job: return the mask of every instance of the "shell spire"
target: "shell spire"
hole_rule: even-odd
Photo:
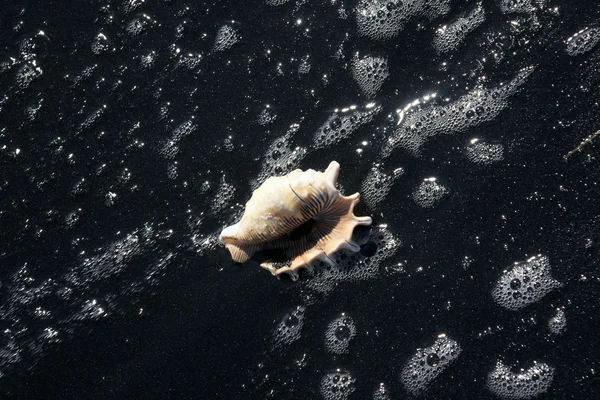
[[[271,263],[265,262],[260,265],[276,276],[286,273],[295,281],[298,277],[298,269],[309,268],[313,261],[319,260],[333,265],[332,255],[343,248],[356,252],[361,249],[352,239],[353,230],[358,225],[370,225],[373,220],[369,217],[358,217],[353,214],[354,208],[360,199],[359,193],[343,197],[335,187],[341,166],[336,161],[332,161],[323,173],[311,169],[304,171],[297,169],[285,176],[269,178],[253,192],[252,196],[246,204],[244,215],[239,222],[224,229],[219,238],[229,251],[234,261],[243,263],[260,251],[278,250],[284,254],[286,259],[291,261],[288,266],[276,269]]]

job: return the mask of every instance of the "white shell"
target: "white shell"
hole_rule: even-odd
[[[329,256],[342,248],[346,248],[356,252],[361,248],[352,240],[352,231],[358,225],[369,225],[373,222],[370,217],[356,217],[352,212],[361,197],[358,193],[346,197],[341,195],[335,187],[340,167],[337,162],[332,161],[325,172],[320,172],[310,169],[306,171],[295,170],[285,176],[268,178],[260,187],[255,190],[246,205],[244,214],[239,222],[224,229],[219,238],[230,252],[234,261],[243,263],[260,250],[281,249],[292,262],[289,266],[277,269],[267,262],[260,265],[276,276],[288,272],[294,281],[298,276],[297,270],[308,265],[311,261],[318,260],[333,263]],[[294,235],[295,230],[308,223],[308,230],[304,234]]]

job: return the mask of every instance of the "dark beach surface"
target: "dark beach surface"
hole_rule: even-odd
[[[599,279],[600,122],[600,5],[593,1],[487,0],[322,1],[292,0],[195,2],[130,0],[126,1],[21,1],[3,4],[0,20],[0,394],[3,399],[398,399],[519,398],[564,399],[595,398],[600,390]],[[356,255],[338,254],[336,267],[317,265],[313,273],[302,272],[299,281],[279,280],[253,262],[237,266],[218,240],[219,231],[238,220],[253,190],[268,176],[282,175],[296,168],[324,170],[333,159],[341,163],[340,190],[347,195],[360,191],[363,199],[355,214],[372,216],[374,226],[355,230],[362,250]]]

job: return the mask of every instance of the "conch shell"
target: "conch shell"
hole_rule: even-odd
[[[255,190],[246,205],[244,214],[239,222],[224,229],[219,238],[229,251],[234,261],[241,263],[246,261],[259,251],[268,250],[280,250],[292,264],[281,268],[275,268],[270,262],[265,262],[260,265],[276,276],[287,272],[294,281],[298,278],[298,269],[307,268],[312,261],[319,260],[334,266],[334,262],[329,256],[343,248],[357,252],[361,249],[352,239],[353,230],[358,225],[370,225],[373,220],[369,217],[356,217],[353,213],[354,206],[359,202],[360,197],[359,192],[345,198],[335,187],[341,166],[333,160],[323,173],[310,169],[303,171],[298,168],[285,176],[268,178],[260,187]]]

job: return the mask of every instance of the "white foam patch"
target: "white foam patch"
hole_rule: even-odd
[[[127,33],[131,36],[138,36],[150,27],[154,25],[155,21],[147,14],[143,14],[138,16],[132,20],[128,23],[125,29]]]
[[[144,55],[140,56],[140,66],[144,69],[148,69],[152,68],[155,64],[157,57],[158,59],[158,53],[153,50],[148,52]]]
[[[231,184],[227,182],[224,176],[222,176],[220,184],[216,194],[212,200],[211,205],[211,214],[218,214],[226,208],[231,204],[235,195],[236,188]]]
[[[361,198],[371,210],[375,210],[380,203],[384,200],[391,189],[394,181],[404,174],[404,168],[396,168],[390,173],[386,173],[382,164],[376,162],[372,167],[369,173],[362,183],[361,188]]]
[[[197,130],[197,125],[191,120],[186,121],[173,130],[171,137],[163,143],[159,149],[159,153],[164,157],[168,159],[174,159],[179,152],[178,144],[180,140],[196,132]]]
[[[582,29],[570,37],[566,41],[566,51],[570,56],[574,56],[586,53],[593,49],[600,41],[600,27],[594,26]]]
[[[274,140],[268,147],[264,154],[261,169],[256,179],[251,182],[251,187],[253,191],[261,185],[267,178],[274,176],[281,176],[286,174],[297,168],[307,153],[306,148],[292,145],[293,139],[300,125],[292,125],[286,134]]]
[[[454,21],[448,24],[443,25],[437,29],[433,41],[433,46],[437,53],[440,54],[447,53],[457,49],[465,40],[467,36],[485,21],[485,11],[483,7],[482,2],[478,2],[473,10],[466,15],[458,18]]]
[[[347,371],[338,368],[336,371],[327,374],[321,379],[320,386],[320,393],[324,400],[346,400],[355,390],[355,378]]]
[[[241,37],[238,31],[232,27],[228,25],[224,25],[218,30],[213,47],[213,52],[219,52],[224,51],[229,49],[241,39]]]
[[[538,301],[554,289],[561,287],[563,285],[551,276],[550,262],[547,256],[539,255],[522,262],[516,262],[512,268],[504,271],[492,290],[492,295],[497,304],[510,310],[517,310]]]
[[[555,371],[554,368],[545,363],[533,362],[534,365],[527,369],[521,369],[519,373],[513,373],[509,367],[498,361],[494,370],[488,374],[487,381],[487,388],[495,395],[502,399],[528,399],[536,397],[545,392],[549,389],[553,380]]]
[[[380,274],[379,269],[383,262],[394,255],[400,245],[400,241],[391,233],[386,225],[378,225],[371,228],[368,232],[360,233],[355,232],[354,239],[361,247],[361,251],[357,253],[347,250],[341,250],[331,256],[336,265],[331,266],[321,262],[315,264],[312,272],[307,273],[307,278],[300,281],[306,287],[317,293],[327,294],[334,290],[341,282],[358,281],[375,278]],[[307,297],[307,301],[312,300],[312,293],[302,293]]]
[[[260,112],[257,119],[257,123],[262,126],[264,126],[268,125],[272,123],[276,120],[277,116],[277,115],[270,105],[266,105],[264,109]]]
[[[488,143],[485,141],[474,137],[465,148],[465,154],[468,160],[476,164],[485,165],[493,164],[504,160],[505,154],[504,146],[499,143]]]
[[[95,39],[92,43],[91,46],[91,50],[93,54],[98,55],[108,51],[112,42],[110,40],[104,33],[101,32],[96,35]]]
[[[441,134],[450,135],[459,133],[493,119],[503,110],[507,107],[509,99],[526,81],[533,71],[532,66],[521,70],[512,80],[490,88],[480,85],[453,102],[445,105],[431,105],[426,101],[424,106],[420,99],[398,110],[398,127],[388,139],[382,150],[382,156],[387,158],[396,147],[401,147],[416,156],[420,155],[422,146],[431,138]]]
[[[450,0],[360,0],[355,10],[358,34],[362,36],[366,36],[374,40],[388,40],[397,36],[407,22],[416,17],[426,18],[430,20],[447,14],[450,10]]]
[[[498,6],[501,12],[507,14],[515,13],[528,14],[532,14],[544,8],[546,4],[547,0],[498,0]]]
[[[24,89],[28,87],[35,81],[42,77],[43,71],[39,64],[38,64],[36,60],[25,62],[22,66],[16,73],[16,84],[20,89]]]
[[[440,335],[433,345],[429,347],[418,350],[405,365],[402,370],[400,377],[401,381],[408,392],[414,395],[419,395],[426,391],[434,380],[454,362],[458,357],[462,350],[458,343],[444,335]]]
[[[2,341],[0,348],[0,377],[10,374],[20,361],[36,364],[40,356],[55,344],[76,335],[81,327],[95,327],[98,321],[105,320],[116,314],[128,312],[143,289],[158,283],[154,278],[167,269],[172,258],[156,247],[157,238],[169,238],[169,232],[155,230],[149,223],[101,247],[88,248],[85,236],[72,240],[72,246],[79,259],[68,271],[48,278],[39,277],[37,266],[25,264],[3,282],[3,287],[9,289],[0,305],[0,314],[6,323],[1,333]],[[110,288],[109,292],[101,295],[97,291],[102,288]],[[88,252],[80,250],[87,247]]]
[[[425,208],[432,208],[438,205],[446,195],[448,195],[450,191],[447,187],[439,183],[436,178],[426,178],[415,190],[412,195],[413,199],[418,206]]]
[[[363,107],[353,106],[335,110],[334,112],[316,132],[313,137],[313,142],[316,149],[328,147],[338,143],[351,136],[357,129],[373,120],[382,110],[381,106],[374,103],[369,103]]]
[[[389,68],[387,58],[379,56],[373,56],[359,57],[358,53],[356,53],[352,61],[352,75],[363,94],[369,99],[375,96],[375,95],[381,88],[386,80],[389,76]]]
[[[301,333],[304,323],[306,307],[304,306],[298,306],[286,314],[278,324],[273,335],[275,345],[279,346],[288,345],[296,341],[301,337]]]
[[[349,345],[351,341],[356,335],[356,327],[352,318],[344,313],[341,314],[341,315],[328,324],[325,334],[325,346],[328,352],[335,354],[347,354]]]
[[[548,322],[548,328],[550,332],[556,335],[562,335],[566,331],[567,327],[567,321],[564,309],[558,308]]]

